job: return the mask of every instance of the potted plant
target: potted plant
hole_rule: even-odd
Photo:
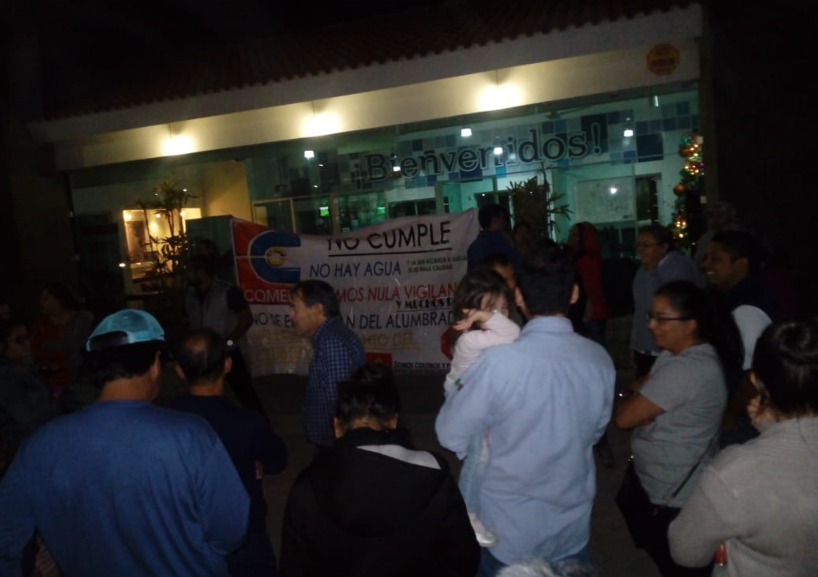
[[[527,222],[531,229],[535,246],[541,245],[544,240],[553,239],[555,232],[559,230],[555,216],[569,216],[572,212],[568,204],[562,203],[565,198],[565,194],[553,191],[547,177],[547,170],[551,167],[542,162],[540,170],[542,177],[542,183],[538,174],[525,181],[510,182],[507,188],[514,212],[516,222]]]
[[[134,203],[142,211],[146,224],[151,216],[163,219],[167,226],[168,236],[154,236],[148,227],[146,247],[150,254],[151,268],[146,274],[144,280],[144,289],[153,295],[146,303],[146,309],[157,318],[166,330],[166,340],[173,342],[185,325],[184,318],[184,299],[187,286],[186,277],[186,265],[189,254],[188,239],[182,214],[190,199],[196,197],[190,194],[174,179],[166,179],[152,189],[153,196],[148,200],[139,199]]]

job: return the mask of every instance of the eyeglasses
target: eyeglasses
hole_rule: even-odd
[[[13,342],[17,344],[17,345],[21,345],[29,341],[31,336],[27,335],[22,335],[20,336],[14,337],[6,339],[6,342],[10,342],[9,343]]]
[[[685,316],[677,317],[670,317],[658,316],[648,312],[646,314],[646,318],[649,323],[652,320],[658,323],[666,322],[671,321],[684,321],[691,320],[692,317]]]

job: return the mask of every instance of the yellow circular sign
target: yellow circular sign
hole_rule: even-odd
[[[270,247],[265,253],[265,258],[268,263],[272,266],[279,266],[283,265],[286,261],[287,254],[285,249],[282,247]]]
[[[679,52],[672,44],[661,44],[653,47],[649,52],[646,58],[647,62],[647,66],[650,71],[657,75],[667,75],[672,73],[679,66]]]

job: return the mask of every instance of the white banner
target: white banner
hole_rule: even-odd
[[[310,278],[324,280],[334,287],[340,301],[342,318],[362,339],[369,358],[392,366],[396,372],[447,372],[450,360],[441,352],[441,337],[453,322],[452,301],[459,280],[466,273],[466,250],[480,231],[475,208],[460,213],[399,218],[337,236],[312,236],[278,232],[254,223],[235,219],[233,223],[234,251],[240,287],[253,312],[254,324],[247,336],[247,345],[253,374],[257,376],[281,373],[307,374],[311,348],[309,341],[296,335],[289,317],[289,288],[297,281]]]

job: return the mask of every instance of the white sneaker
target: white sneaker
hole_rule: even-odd
[[[474,513],[469,513],[469,518],[477,541],[480,546],[488,548],[496,545],[498,541],[496,534],[491,530],[485,527],[479,519]]]

